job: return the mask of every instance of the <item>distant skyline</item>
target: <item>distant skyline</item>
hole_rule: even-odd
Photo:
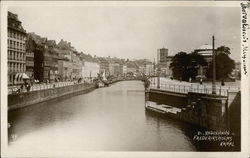
[[[56,40],[57,44],[62,39],[70,42],[76,49],[92,55],[134,59],[141,59],[146,58],[152,61],[156,58],[157,49],[164,47],[169,49],[169,55],[173,55],[181,51],[189,53],[202,45],[207,44],[211,45],[212,41],[212,35],[215,35],[215,46],[218,47],[222,45],[228,46],[231,50],[232,55],[230,57],[236,61],[240,61],[240,38],[240,7],[160,7],[71,7],[23,7],[10,7],[8,10],[16,14],[21,21],[24,28],[27,32],[34,32],[42,37],[46,37],[51,40]]]

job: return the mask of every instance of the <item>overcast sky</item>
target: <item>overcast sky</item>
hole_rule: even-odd
[[[237,61],[240,61],[240,8],[229,8],[215,7],[211,8],[205,7],[131,7],[31,7],[13,7],[8,10],[17,14],[27,32],[34,32],[44,37],[55,40],[58,42],[62,39],[69,41],[79,51],[99,56],[107,56],[132,59],[145,58],[152,60],[156,57],[157,49],[163,47],[168,48],[171,56],[181,51],[189,52],[205,44],[212,44],[212,34],[216,38],[215,45],[217,47],[223,45],[230,47],[232,53],[231,57]]]

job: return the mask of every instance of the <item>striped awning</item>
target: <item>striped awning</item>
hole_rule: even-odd
[[[28,75],[25,73],[18,73],[15,75],[15,79],[20,79],[18,78],[25,79],[29,79]]]

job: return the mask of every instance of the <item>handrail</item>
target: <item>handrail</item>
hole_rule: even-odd
[[[186,85],[170,84],[160,84],[160,88],[157,88],[157,84],[151,83],[149,87],[147,88],[152,89],[156,89],[169,91],[181,93],[187,94],[188,92],[192,92],[206,94],[212,94],[212,86],[211,88],[206,85],[190,86]],[[218,88],[216,88],[216,95],[227,96],[228,94],[228,92],[236,92],[240,91],[240,88],[238,87],[221,87],[221,86]]]

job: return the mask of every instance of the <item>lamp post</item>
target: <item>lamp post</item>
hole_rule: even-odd
[[[157,71],[158,75],[157,76],[157,87],[159,90],[160,86],[160,68],[158,68]]]
[[[212,94],[216,94],[216,82],[215,84],[216,80],[216,67],[215,63],[216,65],[215,61],[216,63],[215,59],[215,55],[214,42],[214,36],[212,36],[212,47],[213,53],[212,51],[213,55],[212,53],[213,59],[213,73],[212,88]]]

